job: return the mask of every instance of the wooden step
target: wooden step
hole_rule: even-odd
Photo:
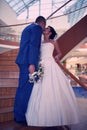
[[[14,120],[14,118],[13,107],[7,107],[9,108],[4,108],[0,109],[0,122],[9,121]]]
[[[15,61],[16,60],[16,56],[5,56],[7,57],[3,56],[0,55],[0,61],[7,60],[7,61],[10,60],[14,60]]]
[[[18,79],[14,78],[10,79],[10,78],[6,79],[0,79],[0,87],[12,87],[10,88],[14,87],[17,87],[18,85]]]
[[[18,51],[16,48],[15,50],[11,50],[5,53],[1,54],[0,55],[0,122],[2,122],[14,120],[14,114],[13,112],[14,102],[16,91],[18,85],[19,69],[16,63],[15,62],[18,52]]]
[[[9,61],[5,60],[0,60],[0,66],[3,65],[5,66],[10,65],[16,65],[15,61],[13,60],[7,60]]]
[[[6,72],[0,71],[0,79],[3,79],[6,78],[4,79],[9,78],[11,79],[12,78],[18,78],[19,76],[19,72],[14,72],[4,71]]]
[[[0,110],[0,114],[11,112],[13,112],[13,107],[8,107],[6,108],[1,108]]]
[[[0,111],[2,108],[13,107],[14,105],[14,101],[15,95],[9,95],[5,96],[0,96]]]
[[[17,56],[19,49],[15,49],[13,50],[13,49],[4,53],[0,54],[0,56],[6,56],[4,57],[11,56]]]
[[[12,72],[16,71],[19,71],[19,69],[17,65],[0,65],[0,71],[3,72],[7,71],[11,72],[14,71]]]
[[[6,95],[4,96],[15,95],[16,93],[16,91],[17,87],[0,87],[0,96]]]
[[[16,89],[16,87],[11,88],[13,87],[3,87],[1,88],[0,89],[0,122],[2,122],[14,120],[14,115],[13,110],[14,104],[14,100],[16,92],[17,87]]]

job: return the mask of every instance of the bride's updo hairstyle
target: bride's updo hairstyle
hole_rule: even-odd
[[[57,35],[57,34],[54,28],[50,26],[48,26],[50,29],[51,34],[52,33],[49,37],[50,39],[54,39]]]

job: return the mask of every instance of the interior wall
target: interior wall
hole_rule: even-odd
[[[5,22],[5,23],[9,25],[12,24],[16,23],[17,22],[16,18],[16,14],[15,13],[8,5],[4,0],[0,0],[0,19]]]

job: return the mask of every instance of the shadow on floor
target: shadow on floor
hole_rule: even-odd
[[[17,123],[14,121],[10,121],[6,122],[0,123],[0,130],[70,130],[64,127],[38,127],[26,126],[25,124]]]

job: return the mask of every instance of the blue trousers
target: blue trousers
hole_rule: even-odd
[[[28,103],[31,93],[33,87],[33,83],[29,83],[28,79],[29,81],[29,75],[28,77],[29,74],[28,65],[19,65],[19,70],[20,68],[19,75],[19,82],[18,87],[16,93],[14,104],[14,117],[15,121],[20,122],[25,122],[26,120],[25,115],[27,108]]]

